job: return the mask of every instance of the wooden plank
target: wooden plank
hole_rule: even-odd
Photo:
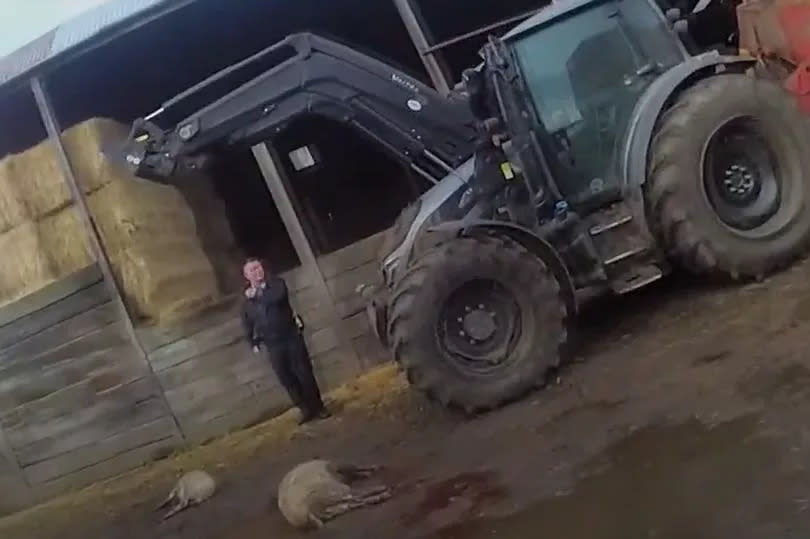
[[[310,355],[314,356],[322,354],[341,345],[341,337],[339,329],[334,327],[326,327],[305,337],[306,344]]]
[[[342,346],[329,351],[325,353],[313,356],[312,360],[314,369],[316,374],[323,368],[338,363],[350,365],[360,373],[360,366],[355,354],[354,349],[347,345]]]
[[[284,393],[276,391],[270,391],[254,395],[246,399],[224,414],[202,423],[191,423],[184,430],[187,440],[191,443],[201,443],[216,437],[224,435],[237,429],[246,428],[270,419],[282,413],[292,406]]]
[[[328,313],[328,309],[332,308],[330,299],[328,295],[323,293],[318,287],[312,287],[300,291],[290,297],[290,303],[294,310],[299,313],[320,310]]]
[[[327,285],[334,300],[339,301],[353,295],[359,295],[356,291],[357,287],[362,284],[376,284],[381,282],[381,278],[378,266],[376,262],[371,262],[342,273],[328,280]]]
[[[8,441],[12,448],[16,449],[42,439],[111,417],[119,421],[125,421],[127,413],[133,412],[136,403],[143,402],[155,396],[159,390],[154,380],[150,378],[144,378],[116,388],[101,395],[96,395],[89,380],[86,388],[93,393],[93,400],[77,408],[72,395],[64,395],[60,391],[31,404],[39,404],[37,412],[25,414],[25,421],[20,421],[20,415],[15,416],[13,422],[4,416],[0,422],[5,430]],[[41,406],[41,402],[48,402],[48,407]]]
[[[316,285],[317,281],[317,277],[311,269],[307,269],[301,266],[285,272],[280,275],[284,280],[290,293],[295,293],[299,291]]]
[[[96,394],[88,379],[58,391],[46,397],[4,412],[0,417],[0,428],[11,428],[24,425],[34,421],[44,421],[62,415],[65,409],[77,409],[92,405],[96,400]]]
[[[239,318],[230,318],[222,324],[174,342],[149,354],[149,359],[155,372],[161,372],[194,357],[220,347],[231,344],[244,339],[244,335]]]
[[[373,334],[366,334],[353,339],[353,346],[359,357],[363,369],[366,370],[391,360],[392,358],[390,352],[384,348]]]
[[[346,382],[355,378],[362,372],[352,355],[350,360],[348,355],[345,359],[339,359],[324,363],[319,364],[316,370],[316,376],[322,392],[328,391]]]
[[[0,307],[0,327],[48,306],[55,302],[80,290],[102,281],[102,275],[98,266],[93,264],[51,284],[8,305]]]
[[[123,406],[116,410],[86,421],[82,424],[76,424],[75,429],[65,429],[53,435],[15,449],[15,453],[20,463],[23,468],[52,459],[61,455],[73,452],[81,448],[89,448],[102,441],[161,419],[171,419],[166,412],[165,406],[160,398],[153,397],[143,401]]]
[[[24,357],[16,358],[12,361],[0,362],[0,378],[4,377],[7,372],[11,372],[21,367],[30,369],[33,373],[38,369],[44,369],[64,361],[68,361],[98,353],[102,353],[118,347],[129,346],[129,341],[123,333],[123,322],[116,322],[51,350],[34,358]]]
[[[45,353],[108,325],[118,319],[118,310],[115,304],[108,302],[57,324],[39,333],[0,351],[0,366],[3,362],[27,357],[34,358]]]
[[[377,258],[377,254],[381,246],[387,230],[386,229],[332,253],[319,257],[318,262],[320,268],[325,278],[329,279],[347,271],[370,262],[378,263]]]
[[[237,408],[246,400],[251,398],[255,395],[247,385],[241,385],[216,394],[211,394],[201,401],[195,401],[193,405],[186,406],[181,410],[175,412],[179,422],[183,427],[185,433],[187,429],[192,430],[195,425],[208,422]]]
[[[173,419],[163,417],[119,433],[89,445],[79,447],[73,450],[26,467],[24,473],[30,483],[34,485],[53,480],[123,454],[133,449],[172,438],[175,431]]]
[[[37,496],[42,500],[70,491],[81,488],[98,481],[120,474],[157,459],[169,455],[171,451],[180,446],[180,439],[175,437],[151,443],[134,449],[55,480],[38,485],[36,492]]]
[[[205,404],[210,398],[229,391],[234,391],[240,386],[247,384],[252,381],[271,375],[272,370],[268,362],[258,359],[254,361],[245,361],[232,365],[226,370],[206,372],[204,377],[198,378],[181,386],[165,391],[166,396],[174,413],[183,415],[190,408],[195,406],[199,403]]]
[[[277,392],[285,399],[289,400],[286,390],[281,385],[274,373],[272,373],[266,376],[258,378],[247,383],[254,395],[263,394],[269,392]]]
[[[312,333],[328,326],[334,320],[334,314],[329,312],[325,309],[316,308],[297,313],[301,316],[305,326],[304,330],[305,334]]]
[[[107,387],[144,377],[148,374],[147,365],[133,348],[127,344],[121,345],[57,363],[51,366],[39,369],[36,363],[29,365],[22,363],[4,371],[0,383],[0,409],[10,409],[47,396],[59,390],[89,378],[96,391],[100,391]]]
[[[238,342],[233,344],[220,347],[200,355],[171,368],[160,372],[158,378],[165,392],[172,390],[209,376],[223,376],[243,365],[257,365],[269,369],[269,364],[264,354],[255,354],[244,342]]]
[[[335,307],[341,319],[346,319],[365,311],[366,305],[364,298],[359,294],[354,294],[337,302]]]
[[[142,326],[137,329],[137,335],[144,349],[148,353],[187,337],[201,332],[209,328],[216,327],[227,321],[238,317],[241,298],[241,294],[233,294],[223,299],[217,304],[193,317],[167,327],[153,326]]]
[[[373,332],[367,314],[364,309],[363,311],[354,314],[342,321],[342,332],[351,339]]]
[[[0,327],[0,350],[9,347],[13,344],[67,319],[110,301],[110,296],[105,283],[98,283],[74,293],[48,306]]]
[[[118,403],[117,407],[109,406],[103,407],[97,406],[95,413],[76,413],[60,417],[58,420],[69,426],[47,429],[48,436],[40,439],[31,439],[30,443],[14,448],[19,463],[24,467],[97,442],[111,436],[168,415],[165,405],[160,397],[156,396],[139,402]],[[41,429],[30,434],[39,436],[44,431]]]
[[[199,404],[214,396],[234,390],[236,383],[236,379],[234,375],[227,376],[209,376],[195,381],[191,383],[170,391],[166,391],[165,395],[175,415],[180,416],[186,413]]]

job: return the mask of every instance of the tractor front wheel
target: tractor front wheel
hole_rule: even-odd
[[[458,238],[428,250],[413,263],[394,288],[390,309],[389,336],[396,359],[412,384],[446,406],[456,407],[472,413],[488,410],[520,397],[533,388],[543,385],[548,370],[558,365],[567,336],[567,312],[557,279],[541,260],[518,244],[506,238],[483,236]]]

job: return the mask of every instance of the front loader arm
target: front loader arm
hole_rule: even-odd
[[[297,34],[213,76],[167,102],[153,115],[135,122],[125,151],[128,162],[139,176],[161,180],[174,173],[179,162],[205,153],[216,145],[254,144],[271,138],[299,116],[310,114],[324,116],[352,126],[381,146],[392,155],[432,181],[438,181],[473,153],[477,136],[475,124],[467,99],[457,95],[442,97],[435,90],[382,62],[335,42],[309,34]],[[249,64],[269,59],[286,51],[292,52],[275,66],[190,115],[166,132],[157,126],[155,119],[170,109],[178,108]]]

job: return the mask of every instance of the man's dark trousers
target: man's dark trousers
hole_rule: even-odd
[[[324,408],[319,389],[313,372],[311,363],[304,340],[299,332],[280,341],[266,344],[267,352],[272,366],[280,382],[287,391],[293,403],[302,410],[303,414],[308,417],[313,417],[320,413]]]

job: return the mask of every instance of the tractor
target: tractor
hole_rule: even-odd
[[[623,295],[655,282],[678,267],[709,278],[758,279],[785,266],[804,253],[810,239],[810,132],[794,97],[775,81],[756,76],[754,57],[697,49],[688,28],[699,15],[646,0],[576,0],[555,2],[501,37],[490,37],[481,51],[482,63],[466,71],[450,96],[443,96],[407,74],[345,46],[308,34],[292,36],[267,51],[292,48],[292,57],[164,131],[151,120],[188,96],[183,94],[134,126],[125,157],[138,175],[164,181],[220,144],[251,144],[272,138],[285,123],[301,114],[321,114],[352,125],[435,185],[401,213],[386,237],[381,254],[382,286],[365,288],[371,325],[415,386],[443,404],[474,413],[494,409],[540,386],[569,353],[573,322],[584,292]],[[192,88],[191,94],[228,75],[224,72]]]

